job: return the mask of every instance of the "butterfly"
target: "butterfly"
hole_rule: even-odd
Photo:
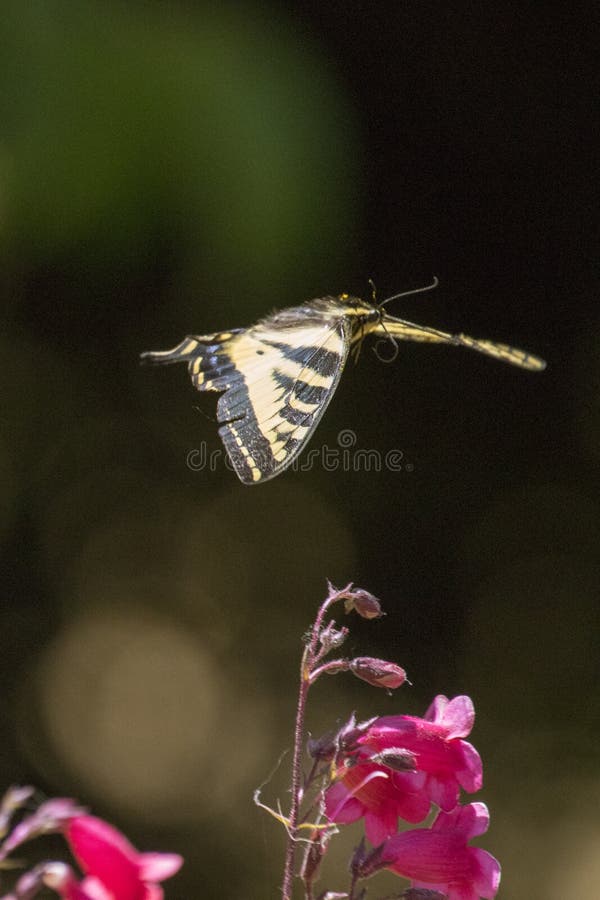
[[[540,371],[546,367],[543,360],[524,351],[496,342],[475,339],[463,334],[451,334],[388,315],[384,307],[390,300],[433,288],[438,283],[436,278],[432,285],[395,295],[378,304],[373,287],[373,303],[345,294],[314,299],[298,306],[276,311],[252,326],[204,335],[189,335],[172,350],[142,353],[141,360],[145,363],[161,365],[186,362],[193,385],[199,390],[223,392],[216,405],[219,433],[235,471],[243,484],[256,484],[273,478],[289,467],[307,445],[334,394],[349,354],[358,356],[364,339],[370,334],[381,338],[373,349],[382,361],[391,362],[399,352],[398,341],[442,343],[466,347],[529,370]],[[385,359],[378,350],[383,339],[390,342],[393,354]]]

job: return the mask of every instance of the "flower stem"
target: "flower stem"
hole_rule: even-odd
[[[294,732],[294,744],[292,766],[292,784],[291,791],[292,797],[288,822],[288,833],[282,889],[282,900],[292,900],[294,870],[302,775],[301,768],[305,714],[307,698],[311,683],[311,675],[318,656],[319,638],[324,617],[328,609],[338,598],[341,593],[332,589],[319,610],[312,628],[310,640],[303,653],[300,672],[300,680]]]

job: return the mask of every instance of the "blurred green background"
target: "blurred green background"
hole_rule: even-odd
[[[73,2],[4,0],[0,30],[0,260],[3,298],[0,534],[4,545],[0,782],[33,782],[50,795],[74,795],[125,830],[140,847],[182,851],[186,867],[167,887],[167,897],[278,897],[283,843],[282,829],[252,806],[251,794],[290,743],[301,638],[330,579],[352,580],[380,596],[389,615],[378,623],[353,622],[348,652],[390,657],[406,667],[413,684],[393,697],[339,677],[314,693],[309,725],[317,733],[355,710],[362,717],[402,711],[422,713],[435,693],[470,693],[479,712],[473,739],[483,756],[492,827],[484,843],[503,862],[505,900],[595,896],[600,879],[598,577],[600,423],[596,239],[588,188],[592,178],[587,140],[595,49],[575,15],[514,4],[330,3]],[[458,350],[406,344],[394,365],[383,366],[368,349],[347,371],[311,446],[340,448],[341,433],[352,429],[355,449],[401,452],[401,470],[290,472],[258,488],[244,488],[223,464],[212,471],[187,466],[190,450],[220,450],[214,417],[216,396],[194,394],[184,369],[138,369],[138,352],[168,348],[187,335],[249,324],[268,311],[329,293],[369,294],[372,276],[381,297],[427,283],[437,274],[439,290],[392,304],[391,312],[419,322],[516,344],[548,358],[548,371],[537,376]],[[287,759],[263,795],[286,803]],[[344,857],[338,849],[326,886],[345,887]],[[346,852],[359,832],[348,830]]]

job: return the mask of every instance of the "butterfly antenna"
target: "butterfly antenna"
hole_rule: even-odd
[[[379,309],[391,301],[397,299],[411,295],[432,290],[438,286],[439,282],[437,276],[434,276],[432,283],[417,289],[413,289],[403,292],[397,294],[387,298],[379,304]],[[370,284],[374,287],[373,283],[370,279]],[[375,300],[375,290],[373,293],[373,297]]]
[[[379,340],[372,349],[375,354],[380,361],[387,364],[395,361],[399,353],[399,346],[397,340],[389,332],[385,326],[383,318],[380,323],[388,338]],[[380,345],[387,345],[389,341],[392,344],[393,352],[391,356],[385,356],[380,353]]]
[[[372,291],[372,297],[373,305],[377,306],[377,302],[376,297],[377,291],[376,286],[373,280],[374,279],[369,278],[368,281],[371,287]]]

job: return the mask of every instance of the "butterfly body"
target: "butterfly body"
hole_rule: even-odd
[[[307,301],[302,305],[275,312],[248,328],[187,337],[172,350],[141,354],[142,361],[154,364],[187,363],[192,382],[197,389],[223,392],[217,404],[220,437],[239,478],[244,484],[254,484],[274,477],[290,465],[306,445],[334,394],[349,353],[358,353],[365,337],[370,334],[391,339],[395,345],[397,339],[463,345],[527,369],[542,369],[545,364],[536,357],[506,345],[477,340],[464,335],[452,335],[392,317],[379,305],[344,294]]]

